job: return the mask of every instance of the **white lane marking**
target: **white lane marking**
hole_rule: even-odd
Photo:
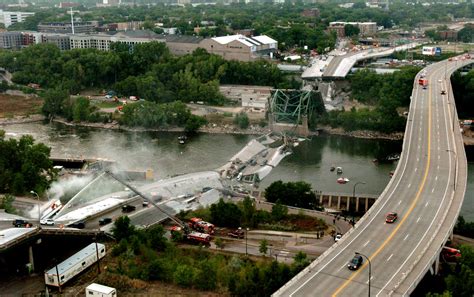
[[[373,276],[371,276],[370,278],[371,282],[373,280]],[[367,285],[369,281],[366,281],[366,283]]]
[[[402,201],[401,199],[398,204],[399,206],[402,202]]]
[[[388,262],[392,257],[393,255],[392,253],[387,259],[386,261]]]
[[[411,184],[412,183],[408,184],[408,188],[412,187],[411,186]]]
[[[439,165],[437,165],[437,170],[439,170]]]
[[[347,266],[346,265],[345,263],[343,266],[338,269],[338,271],[339,271]]]
[[[432,191],[430,192],[434,193],[435,188],[433,187]]]
[[[349,247],[369,226],[381,212],[390,199],[390,198],[394,196],[396,190],[400,184],[402,179],[399,177],[402,177],[407,169],[408,159],[402,155],[403,164],[401,168],[401,173],[397,175],[397,179],[391,179],[389,183],[382,193],[379,197],[386,195],[387,198],[383,201],[382,205],[379,205],[379,209],[375,213],[368,221],[367,224],[359,228],[359,233],[354,235],[352,240],[344,247],[331,258],[330,257],[324,265],[322,259],[320,263],[315,260],[310,267],[314,268],[316,265],[320,264],[323,266],[310,276],[304,282],[291,292],[290,297],[295,295],[299,290],[312,280],[337,257]],[[412,121],[407,123],[406,131],[409,129],[408,136],[406,135],[407,142],[404,141],[403,144],[402,151],[408,152],[411,148],[412,141],[414,129],[414,121]],[[417,112],[416,103],[419,99],[415,92],[414,99],[411,104],[413,107],[413,113],[412,118],[416,118]],[[387,286],[384,286],[383,290]],[[413,254],[414,249],[411,254]]]
[[[438,176],[435,176],[435,181],[439,180],[438,179]]]
[[[426,208],[429,204],[429,202],[426,202],[425,205]],[[432,191],[433,193],[434,189],[434,187]]]
[[[427,236],[428,232],[436,220],[433,220],[428,227],[416,246],[408,256],[406,259],[393,275],[380,290],[376,296],[379,296],[398,274],[403,267],[412,256],[421,243],[423,239]],[[447,137],[449,135],[448,130],[449,124],[451,121],[451,113],[448,114],[450,118],[448,122],[446,111],[447,109],[443,108],[445,123],[445,128]],[[434,217],[436,217],[440,211],[442,207],[442,205],[446,198],[448,191],[449,187],[445,187],[445,191],[441,202],[439,205]],[[449,158],[449,162],[448,185],[451,179],[451,173],[452,167],[451,158]],[[452,142],[454,142],[454,133],[451,132]],[[451,144],[450,146],[449,138],[447,142],[448,144],[448,149],[451,149]],[[405,293],[410,290],[411,286],[406,290],[404,295],[408,295]],[[417,275],[420,279],[421,274]]]
[[[419,162],[419,157],[417,157],[417,162]]]
[[[369,239],[363,246],[364,247],[368,245],[370,241]]]
[[[418,149],[420,149],[420,145],[418,145]]]
[[[409,234],[407,234],[403,240],[405,241],[409,236]]]
[[[420,136],[418,140],[421,142],[421,138]]]
[[[439,154],[438,156],[438,160],[439,160],[441,156]]]
[[[418,217],[417,221],[415,222],[418,223],[420,221],[421,217]]]
[[[415,169],[415,173],[417,170],[417,166]]]

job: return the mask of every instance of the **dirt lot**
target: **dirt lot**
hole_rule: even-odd
[[[42,99],[30,96],[20,96],[4,94],[0,94],[0,118],[10,118],[16,116],[21,116],[34,114],[39,112],[41,107],[43,103]]]

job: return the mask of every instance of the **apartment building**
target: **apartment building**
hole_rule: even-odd
[[[38,26],[38,31],[45,33],[54,33],[65,34],[72,33],[72,24],[63,22],[56,22],[52,23],[40,23]],[[96,24],[91,22],[74,22],[74,33],[92,33],[96,32]]]
[[[21,32],[0,32],[0,48],[9,49],[20,49],[22,46],[22,36]]]

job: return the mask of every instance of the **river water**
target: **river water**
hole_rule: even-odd
[[[43,142],[52,148],[51,155],[55,157],[64,157],[105,158],[117,161],[120,167],[130,170],[138,170],[153,169],[155,178],[159,179],[178,174],[208,170],[219,168],[243,147],[251,139],[255,137],[250,135],[202,134],[191,137],[185,145],[179,145],[177,138],[180,134],[161,132],[129,132],[66,126],[58,124],[27,123],[0,127],[7,132],[7,136],[19,137],[24,134],[30,134],[39,142]],[[326,192],[352,193],[354,182],[366,182],[357,186],[357,193],[380,194],[390,180],[389,172],[396,169],[396,163],[376,164],[371,160],[401,151],[402,141],[360,139],[334,135],[322,135],[303,142],[294,149],[294,153],[286,158],[261,182],[260,190],[277,180],[290,181],[305,181],[311,184],[314,190]],[[469,221],[474,221],[474,163],[469,163],[468,187],[461,214]],[[344,172],[342,176],[350,179],[349,183],[342,185],[336,182],[337,177],[335,173],[330,171],[330,166],[341,166]]]

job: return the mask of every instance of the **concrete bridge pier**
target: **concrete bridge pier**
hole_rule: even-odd
[[[28,248],[28,252],[30,268],[32,270],[30,270],[31,272],[35,270],[34,259],[33,251],[33,247],[31,244]]]

